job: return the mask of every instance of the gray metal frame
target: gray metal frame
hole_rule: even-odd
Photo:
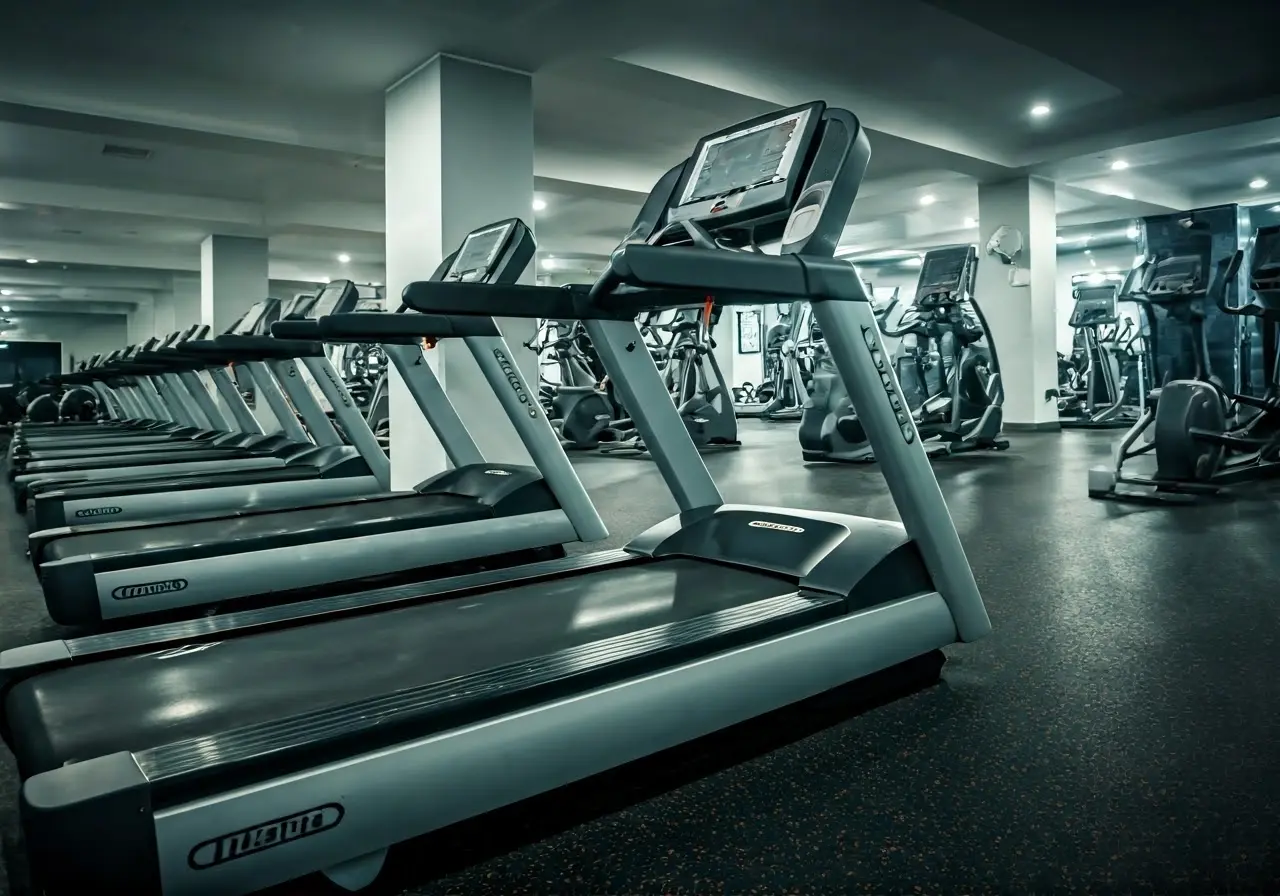
[[[305,442],[310,440],[307,431],[297,419],[280,383],[264,361],[251,361],[245,363],[239,372],[242,377],[249,380],[255,390],[257,396],[264,400],[284,435],[292,441]]]
[[[226,368],[216,367],[208,370],[209,377],[228,411],[233,419],[237,430],[254,434],[263,434],[263,429],[247,404]]]
[[[342,445],[342,440],[315,396],[300,376],[296,360],[268,360],[266,365],[289,399],[289,402],[301,418],[312,441],[321,446]]]
[[[204,382],[195,371],[182,371],[177,374],[178,381],[192,398],[200,412],[209,423],[212,430],[227,432],[233,430],[234,426],[222,413],[210,394]]]
[[[314,379],[332,408],[335,416],[356,450],[368,465],[381,490],[391,491],[391,466],[389,457],[382,449],[364,416],[357,407],[345,384],[338,375],[326,356],[316,358],[303,358],[303,364]]]
[[[458,467],[485,463],[485,458],[431,369],[418,345],[387,345],[383,347],[391,364],[395,366],[410,395],[423,412],[452,465]]]

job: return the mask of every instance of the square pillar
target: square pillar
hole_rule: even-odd
[[[166,333],[187,328],[192,325],[200,323],[202,319],[202,283],[200,275],[182,274],[174,274],[171,279],[171,289],[169,297],[169,304],[172,309],[172,326]]]
[[[388,310],[398,310],[403,289],[409,282],[428,279],[444,256],[458,248],[468,232],[507,218],[519,218],[531,226],[534,179],[533,105],[531,77],[525,73],[439,54],[386,90],[386,259]],[[481,450],[492,462],[526,464],[531,460],[463,342],[449,339],[424,354]],[[409,488],[448,466],[444,451],[393,367],[389,379],[393,489]],[[499,320],[500,327],[525,378],[536,390],[537,366],[535,354],[521,346],[535,330],[533,320]],[[521,282],[534,283],[532,264]]]
[[[127,316],[128,343],[133,344],[144,342],[156,334],[154,307],[154,301],[148,298],[139,300]]]
[[[986,319],[998,358],[1005,395],[1004,424],[1009,430],[1058,429],[1057,399],[1045,395],[1057,389],[1056,339],[1056,215],[1054,183],[1036,177],[979,185],[980,251],[975,297]],[[1023,250],[1015,266],[1025,272],[1020,281],[1028,285],[1013,286],[1009,277],[1014,268],[985,253],[986,243],[1001,225],[1015,228],[1023,234]]]
[[[222,333],[252,305],[268,296],[268,241],[265,239],[210,235],[201,243],[201,322],[211,326],[214,334]]]
[[[174,298],[171,294],[156,293],[153,302],[153,335],[162,337],[177,329],[176,318],[176,308]]]

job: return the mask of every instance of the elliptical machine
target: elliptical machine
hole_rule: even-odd
[[[939,375],[930,379],[938,385],[918,407],[904,410],[911,413],[922,441],[936,440],[935,445],[925,445],[931,457],[983,450],[1006,450],[1010,444],[1001,436],[1003,395],[997,354],[988,327],[971,289],[978,264],[974,246],[930,250],[923,261],[915,303],[895,330],[884,325],[897,305],[896,297],[877,316],[883,334],[891,338],[916,337],[916,351],[926,354]],[[846,389],[832,365],[820,365],[814,376],[814,391],[801,422],[800,437],[802,456],[806,461],[865,462],[874,459]]]
[[[1060,426],[1064,428],[1124,428],[1135,423],[1134,415],[1124,413],[1126,390],[1118,354],[1120,348],[1138,337],[1134,335],[1132,322],[1127,318],[1121,319],[1118,307],[1119,284],[1093,285],[1078,284],[1073,290],[1074,304],[1069,324],[1078,335],[1081,360],[1080,381],[1064,393],[1061,388],[1058,401]]]
[[[812,309],[808,302],[791,303],[787,319],[788,330],[779,347],[779,386],[775,391],[772,401],[767,404],[760,415],[765,420],[779,422],[801,419],[805,404],[809,401],[812,372],[808,365],[816,365],[816,353]]]
[[[669,347],[669,360],[665,371],[668,387],[689,433],[698,448],[727,448],[739,446],[732,394],[715,357],[712,333],[721,313],[709,301],[700,312],[680,314],[668,327],[673,337]]]
[[[790,317],[793,308],[797,308],[800,303],[776,303],[777,320],[765,332],[762,371],[762,381],[759,387],[747,382],[733,388],[735,413],[738,418],[761,418],[774,401],[787,388],[788,368],[784,365],[782,356],[783,348],[790,336]]]
[[[535,340],[525,344],[539,353],[549,352],[558,371],[558,382],[551,384],[548,415],[565,448],[571,450],[595,450],[604,441],[614,441],[615,437],[611,430],[616,410],[593,367],[589,338],[581,322],[550,320],[544,322]]]
[[[1217,261],[1211,282],[1205,285],[1214,240],[1207,229],[1198,233],[1195,213],[1189,214],[1182,226],[1203,239],[1183,241],[1180,253],[1150,257],[1131,274],[1135,290],[1187,328],[1194,362],[1193,378],[1171,381],[1148,396],[1148,410],[1116,448],[1114,466],[1089,471],[1090,497],[1189,504],[1199,498],[1221,495],[1224,487],[1248,481],[1280,477],[1280,355],[1276,330],[1280,325],[1280,225],[1261,228],[1255,234],[1248,286],[1253,297],[1233,306],[1226,298],[1245,258],[1243,249]],[[1263,397],[1230,393],[1211,371],[1205,330],[1206,300],[1212,300],[1226,315],[1259,317],[1262,322],[1264,364],[1270,379]],[[1148,478],[1123,474],[1123,466],[1129,459],[1154,452],[1157,470]],[[1151,429],[1150,439],[1135,450],[1134,444]],[[1243,423],[1246,410],[1254,412]]]

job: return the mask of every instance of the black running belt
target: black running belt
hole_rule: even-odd
[[[443,712],[456,725],[461,704],[449,701],[464,695],[468,706],[519,693],[552,700],[545,687],[595,671],[608,667],[629,676],[646,671],[635,664],[644,658],[698,643],[724,649],[723,635],[782,616],[836,615],[841,601],[796,596],[794,580],[686,559],[645,561],[469,596],[270,631],[186,649],[117,658],[53,671],[16,684],[6,701],[12,746],[25,775],[118,751],[140,752],[198,739],[229,737],[248,726],[270,726],[291,718],[332,711],[373,721],[379,714],[360,710],[398,697],[422,711]],[[336,736],[352,734],[329,727]]]
[[[129,454],[127,449],[115,457],[94,457],[77,460],[71,459],[43,461],[34,460],[21,469],[14,469],[17,474],[56,473],[115,468],[129,468],[170,463],[189,463],[253,457],[270,457],[272,452],[227,448],[188,448],[190,449],[134,454]]]

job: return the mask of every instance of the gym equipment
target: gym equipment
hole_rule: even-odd
[[[1280,368],[1277,364],[1276,327],[1280,325],[1280,225],[1261,228],[1255,234],[1248,282],[1253,298],[1234,308],[1226,298],[1244,260],[1243,249],[1217,260],[1211,283],[1207,274],[1216,243],[1222,240],[1195,211],[1187,214],[1178,234],[1144,233],[1149,255],[1132,273],[1129,288],[1186,328],[1195,367],[1194,379],[1170,381],[1149,395],[1146,412],[1116,447],[1112,466],[1089,471],[1090,497],[1184,504],[1223,494],[1224,487],[1280,475]],[[1204,324],[1207,299],[1228,315],[1259,317],[1265,335],[1264,363],[1271,376],[1263,397],[1229,393],[1210,367]],[[1154,452],[1157,469],[1148,477],[1125,474],[1123,467],[1130,459]],[[1150,431],[1150,437],[1137,448],[1132,447]]]
[[[539,353],[549,352],[558,369],[558,380],[551,385],[549,416],[565,447],[575,450],[591,450],[599,447],[602,441],[613,441],[611,425],[618,412],[593,369],[589,340],[581,323],[576,321],[546,321],[538,335],[526,345]]]
[[[1134,351],[1133,344],[1141,338],[1129,318],[1121,319],[1118,303],[1120,284],[1079,285],[1073,288],[1074,307],[1068,324],[1076,331],[1079,345],[1079,366],[1071,365],[1076,381],[1067,393],[1060,392],[1058,401],[1060,425],[1065,428],[1121,428],[1131,426],[1139,415],[1126,410],[1127,384],[1120,358],[1132,352],[1136,355],[1140,382],[1138,394],[1146,399],[1141,381],[1145,379],[1144,351]]]
[[[767,328],[764,337],[764,348],[762,356],[762,382],[758,387],[748,381],[733,389],[734,395],[735,415],[741,418],[761,418],[774,400],[785,391],[790,370],[783,362],[783,348],[790,336],[792,305],[788,303],[774,303],[776,321]]]
[[[88,625],[251,600],[275,602],[315,596],[317,591],[376,577],[431,576],[433,568],[483,559],[492,567],[516,558],[560,556],[566,542],[600,540],[608,535],[547,422],[514,399],[516,384],[526,401],[529,393],[513,367],[506,343],[490,322],[463,321],[449,332],[463,335],[487,380],[503,383],[504,405],[536,466],[487,463],[424,358],[412,313],[352,312],[274,323],[271,337],[259,337],[251,348],[291,357],[323,357],[323,344],[380,342],[441,442],[453,467],[424,481],[408,492],[392,492],[276,510],[247,512],[180,522],[146,521],[130,526],[99,526],[85,531],[63,530],[40,545],[40,579],[51,618],[65,625]],[[533,237],[520,221],[506,221],[478,230],[436,271],[436,278],[516,280],[533,257]],[[353,404],[330,367],[315,379],[335,409]],[[323,312],[324,293],[315,308]]]
[[[864,289],[851,267],[831,257],[867,165],[868,139],[852,114],[814,102],[712,134],[656,184],[630,237],[591,287],[566,288],[446,282],[410,284],[403,297],[422,317],[401,314],[434,339],[493,325],[490,315],[582,319],[682,511],[618,550],[446,580],[412,593],[400,588],[132,632],[127,639],[51,642],[4,652],[6,735],[22,777],[21,814],[31,874],[47,896],[92,892],[238,895],[319,871],[350,891],[373,883],[391,845],[554,789],[887,669],[919,679],[938,676],[944,646],[985,636],[991,627],[965,553],[913,428],[896,420],[897,386],[885,362]],[[904,524],[856,516],[724,503],[648,355],[633,317],[640,308],[701,301],[708,292],[723,301],[808,300],[860,408]],[[489,379],[506,406],[553,434],[517,373]],[[779,256],[731,249],[749,234],[783,242]]]
[[[84,531],[84,525],[108,522],[117,528],[128,522],[189,520],[232,511],[248,512],[330,502],[390,490],[390,464],[357,402],[338,399],[332,421],[308,404],[300,408],[309,433],[318,433],[317,444],[296,442],[282,453],[282,466],[252,470],[110,479],[76,484],[36,483],[28,488],[27,510],[32,561],[41,562],[44,542]],[[180,350],[191,356],[258,369],[257,382],[268,406],[280,415],[293,415],[269,364],[287,378],[295,359],[280,364],[281,343],[261,334],[239,332],[246,324],[265,319],[256,306],[229,334],[210,342],[187,341]],[[301,315],[287,307],[281,319],[307,319],[305,313],[323,312],[344,313],[355,306],[356,292],[350,281],[333,281],[316,301],[313,297]],[[334,376],[326,358],[312,347],[295,343],[287,349],[301,352],[300,360],[320,382]],[[230,390],[228,402],[241,401],[238,390]],[[340,427],[351,445],[340,443],[336,429]]]
[[[765,420],[777,422],[796,420],[800,419],[804,406],[809,400],[815,361],[814,328],[812,310],[806,303],[792,303],[787,318],[789,329],[779,348],[779,381],[772,400],[763,410],[760,416]]]
[[[898,304],[895,297],[876,317],[881,334],[892,338],[915,337],[917,352],[929,354],[936,366],[938,387],[916,408],[904,403],[903,413],[911,417],[922,441],[937,440],[926,449],[930,456],[952,455],[980,450],[1006,450],[1010,443],[1001,437],[1003,393],[995,347],[979,305],[971,291],[977,265],[976,249],[970,245],[928,251],[923,261],[915,302],[894,330],[884,324]],[[814,376],[814,393],[805,410],[808,420],[802,419],[799,436],[803,460],[807,462],[867,462],[876,459],[857,412],[833,363],[820,364]]]

